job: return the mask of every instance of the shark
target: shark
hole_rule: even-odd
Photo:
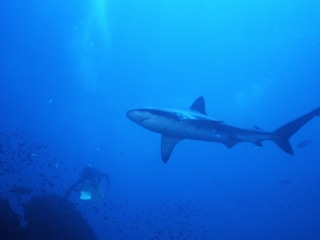
[[[237,144],[243,142],[249,142],[261,147],[263,141],[271,140],[285,152],[291,155],[295,155],[289,140],[297,131],[313,118],[320,115],[320,107],[304,115],[281,126],[273,131],[266,131],[256,126],[249,128],[244,128],[228,124],[225,121],[217,120],[207,115],[205,107],[205,98],[201,96],[193,102],[189,109],[151,108],[150,107],[130,110],[125,114],[129,119],[141,126],[151,131],[161,134],[161,156],[164,163],[167,163],[176,144],[184,139],[222,143],[228,148],[231,148]]]

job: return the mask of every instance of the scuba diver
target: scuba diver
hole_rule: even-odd
[[[101,179],[101,178],[105,178],[106,179],[108,184],[108,189],[110,186],[110,181],[109,176],[108,174],[99,172],[98,169],[94,168],[91,164],[88,164],[84,169],[81,177],[78,181],[74,183],[66,193],[65,197],[68,198],[70,194],[76,187],[82,183],[83,183],[83,188],[82,186],[81,192],[80,199],[85,200],[89,200],[91,199],[98,202],[102,201],[102,200],[104,196],[103,191],[100,185]]]

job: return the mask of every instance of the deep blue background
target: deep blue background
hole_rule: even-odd
[[[45,170],[37,166],[48,161],[47,157],[37,157],[38,165],[32,168],[24,168],[21,173],[1,176],[7,186],[1,186],[3,191],[15,184],[31,187],[40,193],[56,192],[62,194],[79,176],[82,169],[88,162],[108,173],[111,179],[111,189],[106,191],[104,204],[80,201],[75,191],[70,198],[87,218],[100,239],[319,239],[320,205],[320,150],[320,123],[317,117],[291,138],[295,156],[287,155],[272,142],[265,142],[263,149],[243,142],[230,150],[221,144],[184,140],[177,145],[168,163],[164,164],[160,157],[160,135],[147,131],[127,119],[125,113],[130,109],[150,106],[157,107],[188,108],[198,96],[205,96],[207,112],[212,117],[245,127],[258,126],[269,131],[319,106],[320,74],[320,1],[232,1],[144,1],[113,0],[75,1],[30,1],[2,0],[0,6],[0,84],[1,132],[12,134],[27,129],[29,135],[36,136],[36,142],[50,146],[50,160],[59,163],[59,167]],[[55,184],[44,189],[34,177],[40,172],[50,177],[58,172],[59,178],[51,179]],[[300,141],[312,139],[312,144],[300,149],[296,147]],[[284,180],[291,180],[286,184],[280,184]],[[13,206],[18,202],[12,197]]]

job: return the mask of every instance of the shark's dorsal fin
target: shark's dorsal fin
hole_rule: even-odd
[[[195,111],[199,112],[203,114],[207,115],[206,113],[205,106],[205,102],[203,97],[202,96],[198,98],[193,102],[193,103],[189,109]]]
[[[253,125],[253,128],[259,130],[263,130],[261,128],[255,125],[254,127]]]
[[[166,163],[170,157],[172,151],[175,146],[178,142],[182,140],[181,138],[177,138],[171,137],[164,135],[162,135],[161,144],[161,156],[164,163]]]

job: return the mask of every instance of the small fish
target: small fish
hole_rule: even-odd
[[[5,154],[10,150],[10,145],[7,143],[3,143],[1,144],[0,145],[0,153]]]
[[[18,187],[14,188],[8,191],[10,192],[22,195],[29,194],[31,193],[32,189],[27,187]]]
[[[297,146],[298,148],[302,148],[307,146],[307,145],[311,144],[311,139],[309,140],[304,140],[300,142]]]
[[[293,181],[289,180],[283,180],[279,181],[280,186],[282,184],[289,184]]]

